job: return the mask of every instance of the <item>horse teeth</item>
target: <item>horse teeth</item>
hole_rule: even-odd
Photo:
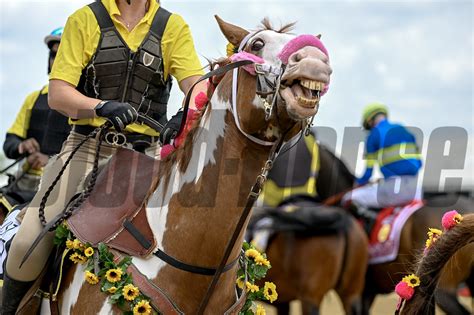
[[[323,90],[324,86],[324,83],[316,81],[304,79],[302,79],[301,78],[300,83],[302,86],[311,90],[316,90],[320,91]]]
[[[309,99],[299,96],[297,96],[297,102],[301,105],[305,107],[309,107],[311,108],[315,106],[317,104],[318,100],[319,99]]]

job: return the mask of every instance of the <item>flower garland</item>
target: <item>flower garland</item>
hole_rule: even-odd
[[[156,312],[153,312],[149,299],[141,293],[138,287],[133,284],[132,276],[126,271],[131,262],[131,257],[127,256],[118,262],[114,261],[114,256],[105,244],[100,243],[97,249],[93,248],[90,244],[84,244],[79,241],[68,228],[66,224],[62,224],[56,229],[54,241],[55,245],[60,245],[65,244],[67,250],[73,253],[68,256],[73,263],[85,265],[85,271],[84,276],[87,283],[91,285],[96,285],[100,283],[100,288],[102,292],[109,294],[109,302],[118,306],[125,314],[141,315],[149,315]]]
[[[239,313],[239,315],[265,315],[265,309],[260,305],[255,303],[255,301],[266,301],[273,303],[278,297],[275,284],[271,282],[265,282],[263,287],[259,287],[255,282],[262,279],[266,276],[267,271],[271,268],[271,264],[267,258],[265,253],[261,253],[252,245],[246,242],[244,242],[242,247],[245,254],[241,259],[241,266],[246,266],[247,274],[247,282],[245,282],[245,267],[238,270],[236,283],[238,287],[243,290],[245,285],[245,289],[247,293],[247,299],[242,310]]]
[[[421,282],[418,276],[414,274],[410,274],[410,275],[403,277],[401,281],[395,286],[395,291],[399,297],[396,314],[399,312],[405,300],[410,300],[413,296],[415,292],[415,288],[419,286]],[[459,224],[463,221],[463,217],[455,209],[444,214],[441,221],[444,231],[445,232],[451,229],[455,226]],[[423,254],[426,255],[436,242],[443,234],[443,231],[435,228],[429,228],[428,235],[428,239],[426,240],[425,247]]]

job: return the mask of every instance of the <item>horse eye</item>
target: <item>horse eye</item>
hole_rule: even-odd
[[[251,48],[253,51],[258,51],[262,49],[265,45],[264,41],[260,39],[257,39],[252,43]]]

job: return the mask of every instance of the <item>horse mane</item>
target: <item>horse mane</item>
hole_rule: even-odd
[[[474,242],[474,214],[468,214],[464,216],[463,221],[444,233],[441,236],[424,256],[421,254],[415,267],[415,273],[420,279],[420,286],[415,288],[415,292],[412,298],[406,302],[402,310],[402,314],[434,314],[435,302],[434,298],[435,290],[437,286],[441,271],[446,264],[454,254],[464,246]]]
[[[347,165],[330,150],[329,151],[328,147],[320,143],[319,144],[320,150],[323,151],[329,155],[336,164],[337,168],[341,170],[342,170],[343,175],[350,179],[355,180],[355,175],[348,169]]]
[[[274,31],[278,33],[287,33],[291,32],[294,28],[296,24],[296,22],[288,23],[281,26],[280,27],[279,29],[274,28],[268,17],[266,17],[261,21],[261,25],[259,29],[260,30],[270,30]]]

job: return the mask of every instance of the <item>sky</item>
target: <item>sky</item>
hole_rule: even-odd
[[[191,28],[197,50],[204,64],[206,58],[217,58],[225,55],[226,40],[221,34],[213,17],[216,13],[225,20],[248,29],[256,28],[263,17],[267,16],[277,25],[297,21],[295,34],[322,34],[322,39],[329,51],[333,73],[329,92],[323,97],[315,125],[334,128],[337,133],[337,145],[341,151],[342,140],[350,131],[344,128],[359,126],[362,108],[368,103],[379,100],[390,107],[390,119],[420,129],[423,134],[423,149],[426,154],[428,139],[439,127],[456,126],[467,132],[469,145],[464,168],[447,172],[446,176],[462,176],[465,185],[473,186],[473,76],[473,2],[457,0],[437,1],[264,1],[195,1],[163,0],[162,5],[169,10],[183,16]],[[43,42],[44,36],[59,26],[64,25],[69,15],[90,1],[76,0],[0,0],[0,141],[3,142],[4,135],[27,94],[38,89],[47,82],[47,49]],[[182,95],[176,88],[171,99],[169,114],[173,113],[181,103]],[[356,169],[359,174],[363,166],[358,163]]]

